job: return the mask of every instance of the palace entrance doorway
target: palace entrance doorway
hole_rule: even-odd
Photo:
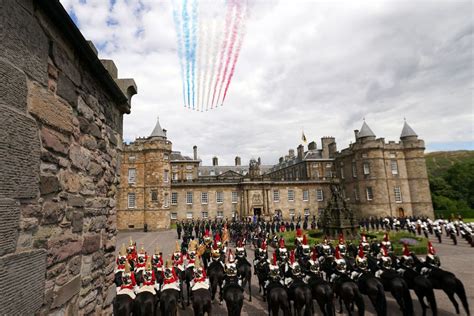
[[[258,207],[254,207],[253,210],[255,216],[261,216],[262,212],[262,208]]]

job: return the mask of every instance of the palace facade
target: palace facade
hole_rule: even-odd
[[[235,157],[235,164],[231,166],[220,166],[217,157],[212,158],[212,165],[204,165],[198,156],[197,146],[193,146],[193,158],[172,150],[172,143],[167,139],[166,132],[158,122],[149,137],[141,138],[123,146],[118,207],[118,229],[142,229],[146,223],[149,229],[167,228],[175,220],[242,217],[257,215],[268,218],[279,213],[284,219],[301,216],[318,216],[326,206],[332,183],[340,184],[346,200],[357,216],[433,216],[433,211],[424,156],[424,143],[405,121],[399,142],[390,141],[386,143],[383,138],[377,138],[365,121],[360,131],[355,130],[355,141],[347,148],[337,152],[335,137],[325,137],[321,138],[321,149],[313,140],[306,148],[300,144],[296,150],[290,149],[287,154],[281,157],[276,165],[263,165],[260,158],[250,160],[249,165],[242,165],[240,156]]]

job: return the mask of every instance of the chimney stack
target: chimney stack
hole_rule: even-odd
[[[213,157],[212,162],[213,162],[213,166],[218,166],[218,158],[217,157]]]
[[[197,146],[195,144],[193,147],[193,156],[194,160],[198,160],[197,150]]]
[[[289,149],[289,156],[290,158],[294,158],[295,156],[295,154],[294,149]]]
[[[354,130],[355,139],[356,139],[357,141],[358,137],[359,130],[355,129],[357,130]]]
[[[282,164],[284,162],[284,158],[282,157],[279,158],[279,163]]]
[[[317,149],[317,145],[315,141],[313,141],[309,143],[308,146],[308,150],[315,150]]]
[[[238,156],[236,156],[235,159],[235,166],[240,166],[241,164],[241,158]]]
[[[262,158],[258,157],[258,165],[261,165],[261,159]]]
[[[298,159],[302,160],[304,155],[304,146],[300,144],[297,148],[297,151]]]

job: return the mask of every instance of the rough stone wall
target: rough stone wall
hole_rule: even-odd
[[[58,28],[33,0],[1,1],[0,18],[0,115],[0,247],[0,296],[3,302],[0,306],[0,315],[26,315],[55,313],[72,315],[83,314],[111,314],[111,303],[115,293],[113,282],[116,216],[115,201],[118,182],[118,150],[121,143],[122,113],[102,84],[90,71],[90,67],[82,60]]]

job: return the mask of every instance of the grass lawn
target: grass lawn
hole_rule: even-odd
[[[396,255],[401,255],[403,251],[403,243],[408,242],[410,250],[417,254],[427,254],[427,239],[421,236],[415,236],[407,232],[389,232],[389,238],[394,247]],[[315,244],[321,243],[324,238],[322,231],[318,230],[308,230],[306,232],[309,245],[312,246]],[[294,244],[296,231],[291,232],[286,232],[278,234],[285,239],[285,243],[288,249],[294,248]],[[384,235],[384,231],[374,232],[365,233],[368,241],[375,240],[381,241]],[[358,245],[360,241],[360,237],[354,240],[346,240],[346,242],[351,242]],[[338,241],[333,239],[332,243],[335,245]]]

